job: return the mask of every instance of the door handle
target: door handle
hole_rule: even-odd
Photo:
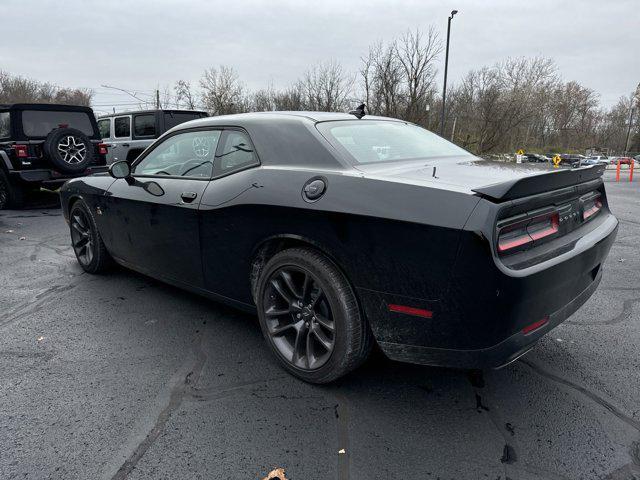
[[[197,197],[197,193],[193,192],[184,192],[181,194],[181,198],[184,203],[190,203]]]
[[[128,143],[123,143],[122,146],[125,147],[130,147],[130,144]]]

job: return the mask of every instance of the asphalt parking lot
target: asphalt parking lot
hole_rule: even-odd
[[[120,268],[101,276],[85,275],[75,261],[66,225],[53,195],[40,194],[26,210],[0,212],[0,473],[1,479],[262,479],[272,468],[283,467],[288,479],[548,479],[640,479],[640,183],[614,183],[611,171],[606,173],[609,203],[621,222],[617,240],[606,263],[601,287],[584,307],[540,342],[526,357],[503,369],[470,376],[467,372],[405,365],[377,357],[353,374],[330,386],[311,386],[298,381],[279,368],[265,346],[255,318]]]

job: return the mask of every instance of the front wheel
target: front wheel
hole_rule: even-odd
[[[348,373],[365,361],[371,351],[372,337],[369,328],[360,311],[355,294],[344,275],[330,260],[315,250],[304,248],[295,248],[279,252],[267,262],[259,278],[256,298],[261,328],[269,346],[285,369],[294,375],[310,383],[328,383]]]
[[[111,260],[97,228],[95,220],[89,208],[82,200],[78,200],[72,207],[69,214],[70,224],[70,230],[73,249],[80,266],[88,273],[99,273],[104,271],[110,266]]]

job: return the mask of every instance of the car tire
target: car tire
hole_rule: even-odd
[[[69,224],[73,250],[80,265],[86,272],[94,274],[106,271],[112,265],[112,260],[106,248],[99,232],[93,215],[89,207],[82,200],[78,200],[73,205],[69,213]]]
[[[355,369],[367,359],[372,348],[373,338],[367,322],[360,310],[355,293],[345,276],[332,261],[317,251],[309,248],[293,248],[276,253],[264,266],[257,282],[256,300],[261,328],[268,345],[285,369],[306,382],[321,384],[330,382]]]
[[[19,208],[23,207],[25,198],[24,191],[21,186],[13,184],[3,170],[0,170],[0,210],[10,208]]]
[[[65,173],[81,173],[93,162],[94,158],[93,145],[87,136],[79,130],[71,128],[58,128],[51,131],[46,138],[44,143],[43,148],[53,167],[58,170]]]

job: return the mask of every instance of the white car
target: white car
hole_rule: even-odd
[[[603,156],[592,156],[588,157],[582,161],[583,166],[584,165],[603,164],[608,165],[610,161],[610,160],[607,156],[601,155]]]

